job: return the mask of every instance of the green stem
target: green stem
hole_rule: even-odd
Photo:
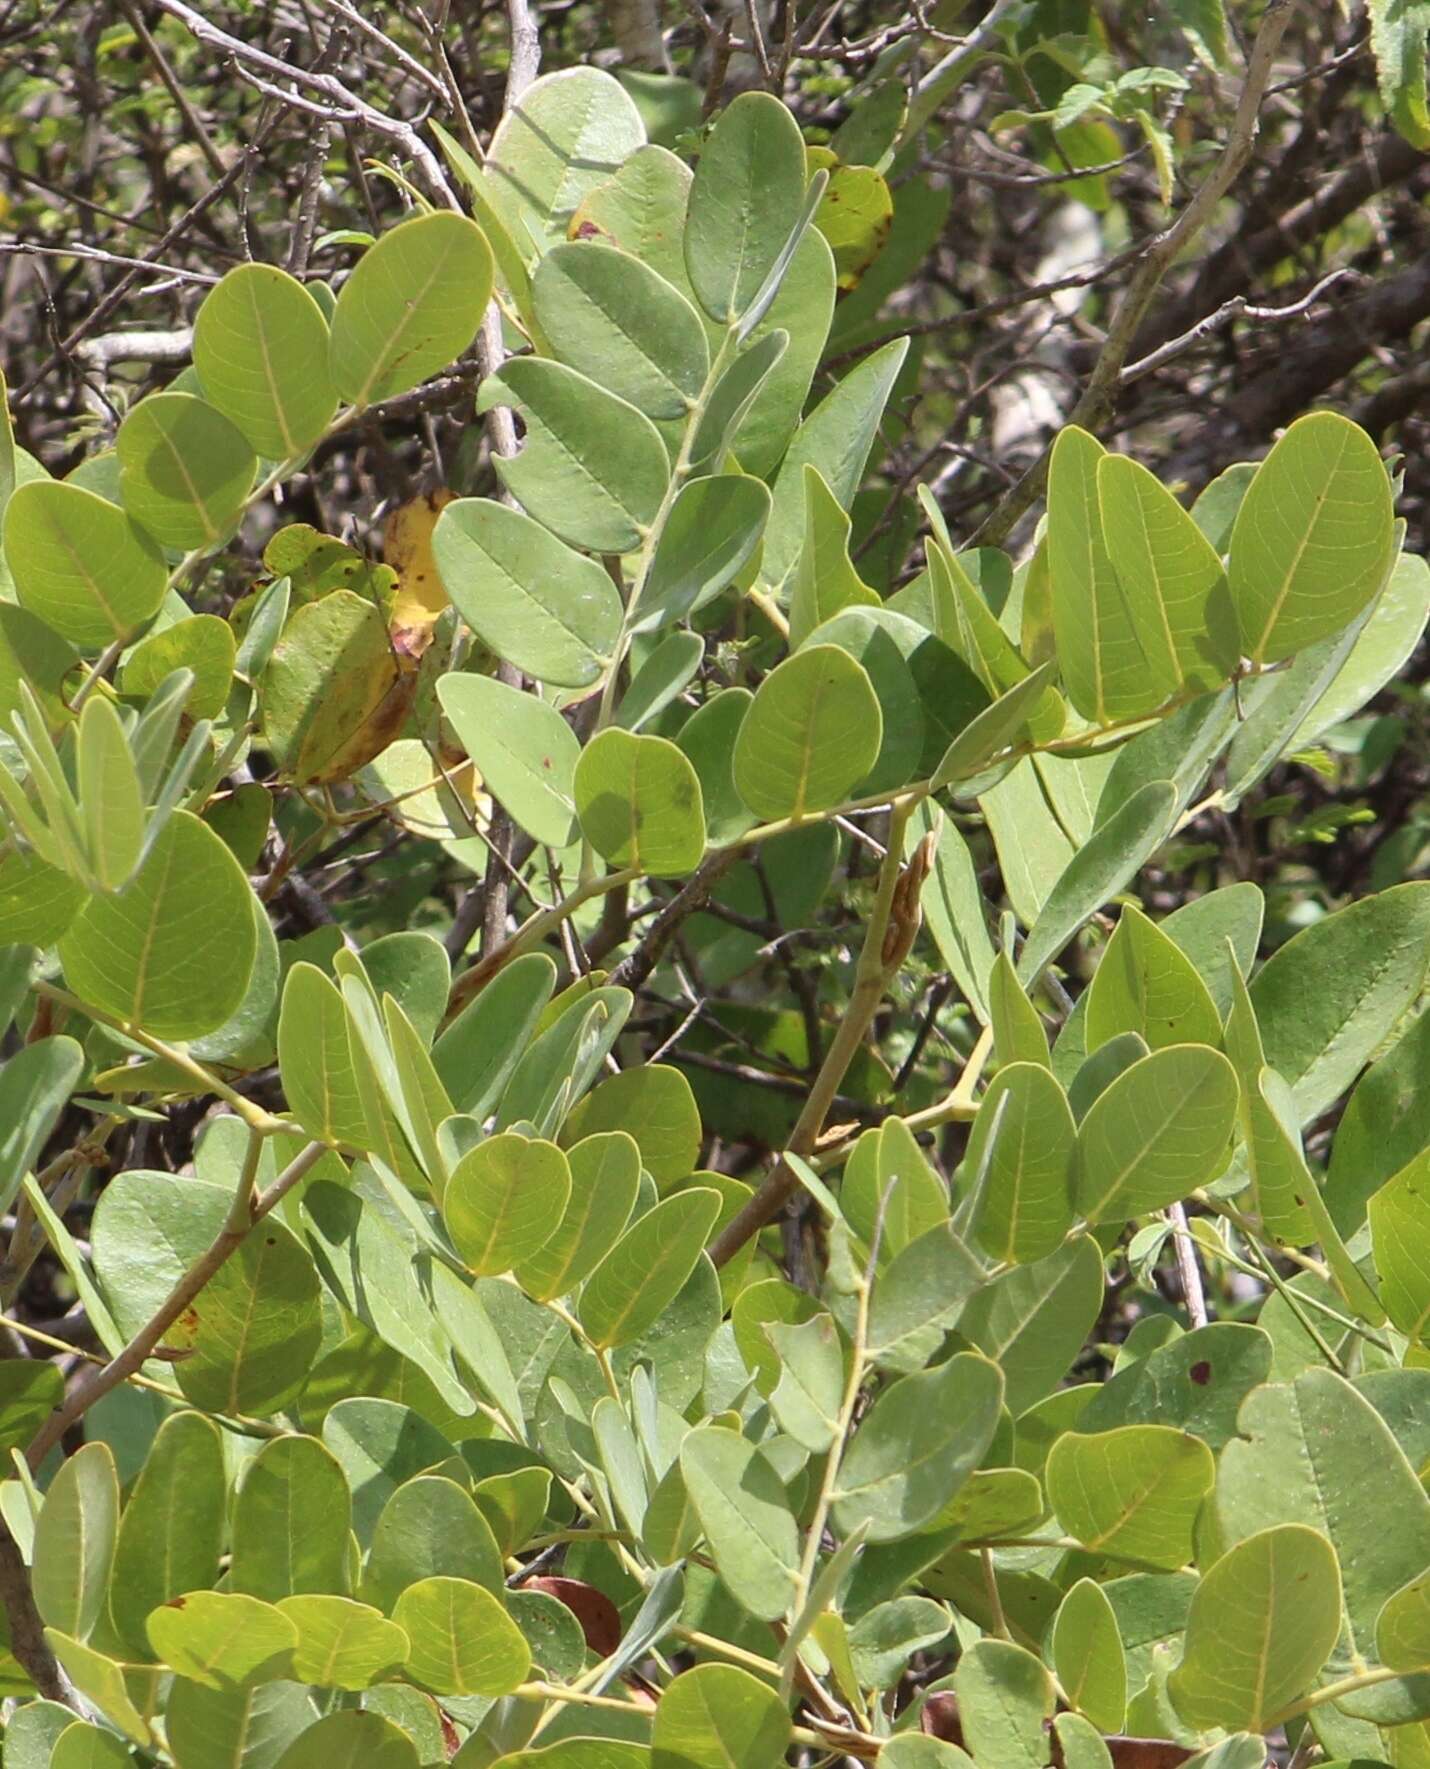
[[[1339,1701],[1347,1695],[1397,1679],[1407,1674],[1381,1666],[1349,1676],[1321,1687],[1310,1694],[1287,1706],[1265,1720],[1262,1730],[1268,1733],[1288,1721],[1322,1706]]]
[[[204,1090],[224,1100],[250,1129],[264,1136],[294,1132],[295,1126],[290,1121],[276,1117],[240,1094],[181,1048],[170,1044],[52,984],[37,982],[31,986],[36,994],[112,1028],[178,1069],[201,1085]]]

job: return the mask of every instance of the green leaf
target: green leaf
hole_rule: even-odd
[[[1270,1377],[1273,1343],[1261,1328],[1232,1321],[1220,1321],[1177,1336],[1119,1369],[1095,1391],[1077,1416],[1078,1430],[1095,1433],[1133,1422],[1172,1425],[1203,1439],[1217,1453],[1237,1434],[1237,1412],[1249,1393]]]
[[[659,1063],[634,1066],[604,1080],[569,1116],[562,1130],[562,1146],[599,1134],[624,1132],[636,1141],[642,1165],[661,1186],[688,1176],[697,1163],[702,1133],[699,1111],[688,1080],[679,1069]]]
[[[53,944],[73,921],[86,897],[84,886],[33,854],[12,849],[0,859],[0,944],[13,947],[28,946],[47,947]]]
[[[44,1638],[78,1693],[131,1740],[143,1746],[153,1746],[153,1736],[147,1720],[138,1710],[131,1699],[125,1665],[54,1628],[46,1628]],[[153,1684],[146,1670],[140,1666],[129,1674],[148,1686],[147,1701],[152,1702]],[[10,1748],[7,1726],[7,1755]]]
[[[959,1319],[959,1332],[1003,1370],[1006,1404],[1016,1418],[1052,1391],[1073,1362],[1102,1307],[1104,1297],[1102,1257],[1093,1238],[1081,1234],[1044,1259],[1000,1274],[970,1298]]]
[[[412,1646],[405,1667],[413,1680],[439,1695],[503,1696],[521,1684],[530,1669],[531,1655],[526,1641],[496,1595],[462,1578],[431,1577],[408,1586],[395,1605],[393,1619],[406,1633]]]
[[[68,986],[93,1006],[162,1038],[190,1039],[218,1028],[236,1011],[246,992],[257,946],[247,880],[227,846],[206,825],[185,811],[169,818],[137,876],[115,896],[91,898],[59,943]]]
[[[312,1264],[280,1221],[272,1216],[243,1241],[165,1338],[166,1347],[181,1354],[174,1367],[186,1397],[205,1410],[254,1413],[279,1407],[302,1387],[321,1338],[319,1288]],[[125,1335],[133,1335],[157,1311],[176,1282],[224,1230],[233,1187],[156,1172],[130,1169],[107,1184],[92,1227],[95,1273]]]
[[[630,1218],[640,1181],[641,1152],[630,1135],[618,1131],[586,1136],[567,1150],[571,1180],[571,1197],[558,1226],[541,1248],[516,1264],[515,1275],[523,1290],[539,1302],[570,1293],[615,1245]]]
[[[285,982],[277,1036],[278,1055],[284,1091],[290,1110],[309,1135],[324,1142],[361,1147],[367,1142],[367,1120],[349,1049],[347,1016],[339,990],[318,967],[301,961],[292,966]]]
[[[696,868],[705,850],[705,820],[701,784],[692,764],[676,745],[665,738],[635,734],[612,727],[601,732],[582,749],[574,777],[576,804],[584,835],[598,852],[615,866],[634,868],[653,877],[679,876]]]
[[[913,1654],[931,1648],[946,1638],[950,1630],[950,1612],[941,1604],[920,1596],[907,1596],[878,1604],[863,1613],[848,1634],[849,1654],[861,1687],[882,1690],[890,1689],[899,1683]]]
[[[193,1412],[182,1412],[165,1419],[154,1439],[120,1519],[108,1595],[110,1620],[121,1642],[131,1653],[147,1658],[149,1650],[145,1621],[151,1611],[183,1592],[212,1585],[217,1576],[226,1527],[227,1481],[219,1432],[212,1422]]]
[[[791,1737],[790,1719],[782,1699],[766,1684],[731,1665],[702,1664],[675,1677],[662,1693],[656,1711],[652,1736],[651,1769],[728,1769],[732,1763],[744,1769],[777,1769],[785,1760]]]
[[[1337,1676],[1351,1673],[1375,1661],[1375,1626],[1383,1606],[1405,1582],[1406,1569],[1430,1564],[1430,1501],[1383,1417],[1352,1385],[1326,1368],[1311,1368],[1288,1384],[1263,1387],[1253,1392],[1242,1409],[1239,1434],[1222,1453],[1216,1493],[1217,1518],[1223,1541],[1236,1542],[1274,1525],[1293,1522],[1323,1533],[1340,1564],[1347,1634],[1331,1665]],[[1395,1685],[1347,1696],[1353,1711],[1375,1717],[1381,1698],[1396,1699]]]
[[[645,130],[635,104],[612,75],[589,66],[575,66],[535,80],[504,114],[490,144],[484,168],[489,194],[524,256],[532,256],[532,240],[541,248],[565,239],[575,211],[589,192],[616,171],[645,142]]]
[[[837,1329],[832,1316],[822,1312],[800,1325],[769,1322],[765,1330],[779,1362],[780,1375],[770,1399],[770,1408],[781,1428],[813,1454],[825,1453],[836,1439],[845,1384],[844,1360]]]
[[[806,464],[803,470],[804,492],[804,537],[791,595],[789,644],[797,650],[816,628],[845,608],[856,605],[880,606],[880,597],[861,580],[849,554],[850,519],[814,465]]]
[[[723,112],[704,141],[691,190],[685,236],[685,262],[690,281],[706,312],[720,324],[733,325],[751,306],[799,220],[807,189],[804,142],[792,115],[780,101],[764,93],[748,92],[740,94]]]
[[[1047,540],[1056,651],[1068,695],[1077,711],[1096,724],[1108,724],[1152,711],[1169,697],[1174,685],[1168,672],[1149,656],[1124,583],[1113,564],[1105,538],[1098,494],[1098,475],[1107,452],[1091,435],[1074,425],[1062,429],[1052,451],[1048,485]]]
[[[98,651],[115,640],[128,641],[157,613],[167,590],[167,569],[157,544],[119,507],[78,486],[37,479],[18,486],[5,511],[4,550],[21,606],[81,650]]]
[[[984,1279],[984,1269],[949,1221],[942,1221],[905,1245],[883,1269],[874,1288],[868,1331],[868,1348],[880,1367],[901,1370],[920,1370]]]
[[[443,1216],[456,1249],[470,1271],[481,1277],[507,1271],[536,1252],[556,1229],[570,1197],[570,1173],[565,1154],[554,1144],[507,1132],[484,1140],[462,1157],[452,1171],[442,1200]]]
[[[1222,1029],[1221,1016],[1195,965],[1168,934],[1149,920],[1137,907],[1125,907],[1096,971],[1089,993],[1086,1011],[1086,1042],[1089,1053],[1123,1032],[1136,1031],[1154,1051],[1175,1044],[1220,1045]]]
[[[868,356],[826,396],[800,426],[781,463],[774,491],[774,502],[766,533],[761,573],[779,595],[797,563],[804,539],[804,466],[816,467],[839,506],[848,510],[858,488],[889,399],[908,352],[908,338],[898,338]]]
[[[1393,558],[1393,516],[1390,480],[1373,441],[1357,425],[1336,413],[1320,410],[1299,419],[1288,428],[1265,459],[1245,495],[1231,536],[1228,572],[1244,652],[1258,664],[1278,661],[1348,626],[1381,589]]]
[[[269,1217],[262,1228],[245,1239],[235,1255],[224,1264],[168,1336],[167,1343],[187,1355],[178,1370],[179,1386],[194,1405],[209,1411],[264,1416],[279,1409],[299,1392],[316,1357],[322,1334],[320,1286],[311,1260],[283,1223]]]
[[[336,411],[337,397],[328,373],[328,323],[312,294],[301,283],[276,266],[252,263],[231,268],[207,294],[195,318],[193,354],[204,397],[238,428],[258,455],[274,461],[292,461],[307,452],[323,433]]]
[[[1302,719],[1285,745],[1288,754],[1308,747],[1331,728],[1360,709],[1402,671],[1424,631],[1430,610],[1430,563],[1415,554],[1402,554],[1392,567],[1387,583],[1331,682]]]
[[[1419,1080],[1430,1065],[1430,1018],[1422,1013],[1389,1051],[1370,1068],[1357,1085],[1337,1127],[1325,1187],[1326,1204],[1340,1231],[1351,1234],[1364,1219],[1366,1202],[1384,1183],[1430,1144],[1430,1095]]]
[[[1210,69],[1225,66],[1227,57],[1228,29],[1224,0],[1173,0],[1171,11],[1198,58]]]
[[[90,1722],[74,1721],[56,1740],[49,1761],[52,1769],[106,1769],[112,1765],[124,1766],[132,1762],[128,1746],[117,1734],[109,1732]]]
[[[1067,1702],[1105,1733],[1121,1731],[1126,1713],[1127,1689],[1126,1660],[1115,1614],[1102,1587],[1085,1577],[1071,1588],[1060,1606],[1051,1637],[1051,1660]]]
[[[337,590],[295,611],[273,651],[261,683],[263,738],[280,769],[301,782],[339,781],[372,759],[396,736],[411,704],[410,679],[404,683],[384,616],[374,603],[348,590]]]
[[[555,356],[654,419],[684,419],[698,399],[709,372],[709,352],[702,320],[682,293],[636,257],[592,240],[557,245],[542,258],[533,280],[536,317]]]
[[[229,623],[213,615],[201,614],[179,621],[164,630],[149,635],[128,653],[120,667],[119,686],[124,695],[146,698],[154,694],[175,669],[188,669],[194,678],[183,707],[190,717],[216,719],[224,712],[232,682],[236,658],[235,636]]]
[[[533,1123],[546,1135],[556,1132],[574,1100],[579,1099],[595,1078],[627,1019],[633,1002],[631,992],[617,988],[578,989],[562,1009],[562,997],[548,1011],[553,1021],[524,1054],[503,1093],[496,1123],[498,1130]]]
[[[1079,848],[1050,890],[1019,957],[1016,972],[1026,988],[1033,986],[1046,964],[1062,950],[1079,926],[1130,880],[1166,837],[1176,806],[1176,791],[1168,781],[1153,781],[1140,788]]]
[[[296,1627],[299,1640],[292,1659],[294,1676],[317,1687],[356,1691],[366,1689],[396,1673],[410,1653],[410,1643],[404,1631],[375,1610],[339,1595],[295,1595],[282,1600],[277,1608]]]
[[[415,387],[462,354],[474,339],[492,292],[494,269],[491,251],[481,230],[469,219],[447,209],[403,221],[367,250],[341,288],[332,320],[328,370],[338,394],[357,408],[373,404]]]
[[[1030,721],[1039,715],[1048,695],[1051,680],[1057,667],[1050,659],[1004,692],[969,722],[948,747],[934,772],[930,785],[935,791],[977,775],[1002,752],[1028,739]],[[1061,723],[1061,701],[1056,706]]]
[[[697,421],[689,444],[689,465],[694,469],[704,467],[731,446],[742,424],[766,387],[776,387],[776,372],[789,351],[790,335],[781,328],[769,329],[768,322],[756,342],[748,344],[724,370],[713,387]],[[785,285],[787,291],[793,288],[796,279],[793,275]]]
[[[345,1474],[332,1453],[315,1438],[295,1436],[270,1440],[246,1468],[233,1508],[229,1589],[275,1603],[294,1594],[345,1593],[351,1502]]]
[[[405,1481],[452,1458],[453,1444],[430,1422],[407,1405],[368,1396],[346,1396],[330,1408],[323,1421],[323,1439],[345,1469],[353,1499],[353,1530],[360,1544],[369,1544],[384,1505]]]
[[[1379,1658],[1390,1669],[1403,1672],[1430,1671],[1430,1575],[1421,1573],[1387,1601],[1377,1621],[1376,1641]]]
[[[681,487],[662,526],[631,624],[632,632],[648,632],[684,619],[703,606],[738,577],[759,543],[771,506],[770,492],[760,481],[741,474],[718,474],[694,480]]]
[[[696,676],[704,659],[705,647],[703,637],[697,632],[675,631],[669,633],[647,653],[619,701],[614,716],[614,724],[634,733],[653,721],[680,697]]]
[[[1236,1075],[1226,1057],[1203,1045],[1177,1045],[1147,1055],[1117,1076],[1091,1106],[1078,1129],[1075,1188],[1076,1206],[1088,1222],[1121,1221],[1162,1208],[1185,1197],[1214,1177],[1225,1163],[1240,1096]]]
[[[1308,1123],[1339,1097],[1422,989],[1430,960],[1430,884],[1410,883],[1364,898],[1308,926],[1278,949],[1255,977],[1249,990],[1263,1038],[1267,1063],[1291,1084],[1302,1123]]]
[[[10,1209],[27,1171],[35,1167],[42,1149],[83,1072],[84,1056],[81,1047],[69,1037],[46,1037],[24,1045],[0,1067],[0,1208]]]
[[[622,618],[622,604],[610,577],[597,561],[573,551],[532,518],[488,498],[459,499],[443,508],[432,535],[432,551],[448,595],[462,617],[488,648],[526,673],[555,686],[586,687],[600,679],[614,655]]]
[[[505,1753],[498,1761],[501,1769],[650,1769],[650,1747],[644,1743],[608,1738],[573,1736],[546,1747]],[[459,1764],[458,1769],[467,1769],[466,1765]]]
[[[478,411],[509,405],[519,413],[526,433],[518,455],[497,458],[498,477],[529,514],[563,540],[593,552],[622,553],[635,549],[655,521],[670,480],[670,462],[659,432],[643,413],[585,376],[557,362],[528,356],[510,360],[478,390]]]
[[[975,1211],[973,1232],[984,1249],[996,1259],[1022,1264],[1043,1258],[1060,1246],[1073,1220],[1073,1159],[1077,1130],[1065,1092],[1047,1067],[1033,1062],[1015,1062],[1000,1068],[981,1100],[965,1160],[968,1173],[980,1176],[981,1189]]]
[[[713,695],[685,721],[675,741],[690,759],[700,780],[709,842],[716,846],[734,841],[757,822],[736,791],[733,774],[733,753],[737,734],[754,696],[745,688],[727,688]]]
[[[1047,1032],[1040,1015],[1024,990],[1006,952],[1000,952],[993,962],[989,977],[989,1011],[994,1040],[994,1053],[999,1066],[1020,1061],[1048,1068],[1051,1060]]]
[[[865,1524],[869,1542],[893,1541],[916,1532],[946,1505],[981,1460],[993,1438],[1003,1398],[1003,1379],[998,1367],[983,1357],[964,1353],[933,1369],[903,1377],[879,1396],[842,1458],[834,1491],[833,1515],[839,1528],[847,1532]]]
[[[232,1689],[287,1676],[298,1639],[296,1626],[274,1606],[246,1595],[199,1590],[174,1598],[150,1614],[146,1626],[153,1653],[179,1675],[214,1689]]]
[[[1194,1726],[1268,1731],[1278,1712],[1311,1688],[1335,1645],[1340,1626],[1340,1576],[1335,1553],[1324,1535],[1300,1524],[1287,1524],[1256,1533],[1234,1546],[1208,1569],[1192,1598],[1183,1657],[1167,1686],[1178,1714]]]
[[[1430,1230],[1430,1148],[1426,1149],[1375,1193],[1369,1204],[1369,1220],[1376,1267],[1381,1279],[1380,1297],[1391,1322],[1414,1343],[1424,1342],[1430,1314],[1430,1274],[1424,1257]]]
[[[54,1743],[64,1731],[75,1723],[74,1709],[52,1701],[37,1699],[20,1704],[13,1712],[6,1730],[6,1750],[13,1769],[48,1769]]]
[[[891,1118],[880,1128],[862,1133],[848,1160],[840,1187],[840,1204],[850,1227],[872,1248],[878,1228],[880,1259],[887,1260],[928,1230],[944,1222],[950,1213],[946,1183],[932,1170],[908,1127],[900,1119]]]
[[[770,1462],[740,1434],[721,1426],[706,1425],[689,1432],[681,1445],[678,1464],[722,1580],[739,1603],[757,1617],[772,1621],[784,1616],[793,1598],[799,1554],[798,1530],[782,1485]]]
[[[1160,688],[1166,682],[1165,699],[1178,692],[1205,691],[1219,686],[1234,671],[1240,655],[1239,636],[1222,561],[1191,517],[1148,470],[1127,457],[1105,455],[1096,466],[1096,488],[1107,553],[1122,584]]]
[[[146,809],[138,772],[120,719],[112,704],[93,696],[85,705],[79,721],[77,759],[79,798],[84,821],[89,865],[95,886],[110,892],[120,889],[133,874],[144,848]]]
[[[1426,59],[1430,18],[1420,0],[1369,0],[1367,8],[1370,23],[1371,43],[1381,100],[1396,130],[1417,149],[1430,148],[1430,108],[1427,104]]]
[[[31,1579],[36,1607],[43,1622],[83,1641],[90,1635],[103,1613],[114,1554],[119,1514],[119,1484],[113,1455],[106,1443],[89,1443],[62,1462],[47,1491],[35,1528]]]
[[[391,1720],[376,1712],[352,1709],[329,1714],[306,1729],[285,1748],[272,1769],[418,1769],[420,1758],[410,1735]]]
[[[734,759],[735,787],[752,811],[767,820],[800,818],[838,804],[873,765],[879,752],[883,725],[878,700],[864,670],[847,653],[830,644],[807,647],[778,666],[761,685],[737,735]]]
[[[942,958],[977,1017],[986,1025],[990,1019],[989,995],[990,979],[995,956],[987,922],[987,912],[968,845],[951,818],[944,817],[938,829],[933,864],[922,891],[921,904],[926,924]],[[931,812],[922,809],[912,824],[917,830],[919,817],[930,818]]]
[[[582,1289],[577,1314],[593,1344],[607,1349],[636,1339],[654,1323],[675,1298],[697,1264],[720,1209],[720,1193],[700,1186],[669,1197],[638,1218],[594,1269]]]
[[[909,1731],[894,1735],[882,1746],[880,1754],[884,1760],[884,1769],[974,1769],[973,1761],[961,1748],[923,1733]]]
[[[1130,1425],[1092,1435],[1067,1431],[1055,1441],[1048,1457],[1045,1478],[1049,1499],[1065,1529],[1092,1552],[1171,1571],[1185,1565],[1192,1557],[1194,1528],[1200,1507],[1213,1482],[1216,1466],[1205,1442],[1170,1426]]]
[[[999,1765],[999,1769],[1040,1769],[1046,1758],[1046,1723],[1055,1707],[1052,1679],[1041,1663],[1023,1648],[1005,1640],[985,1638],[975,1642],[960,1658],[953,1679],[965,1743],[972,1749],[976,1762]]]
[[[846,608],[815,628],[806,642],[811,646],[834,645],[846,652],[863,668],[879,702],[882,725],[879,753],[872,771],[854,785],[858,796],[901,787],[919,771],[925,750],[928,724],[921,693],[910,659],[916,658],[926,636],[912,623],[890,610],[859,605]],[[922,828],[910,837],[911,846],[926,831]]]
[[[389,1613],[408,1586],[430,1577],[447,1576],[467,1578],[499,1595],[504,1588],[504,1574],[500,1550],[487,1519],[467,1491],[455,1481],[439,1475],[422,1475],[404,1482],[390,1495],[375,1524],[360,1593],[363,1600]]]
[[[437,692],[442,709],[491,792],[533,839],[559,848],[567,846],[575,834],[574,774],[581,747],[570,727],[550,705],[494,679],[482,676],[446,674],[438,683]]]
[[[481,1117],[492,1107],[531,1037],[554,990],[555,963],[544,953],[531,953],[515,958],[491,979],[434,1042],[431,1054],[435,1070],[457,1111]]]
[[[241,431],[215,407],[187,393],[161,393],[140,401],[121,425],[116,440],[124,505],[130,516],[163,545],[180,549],[212,548],[226,539],[244,508],[257,471],[257,457]]]
[[[44,1422],[49,1413],[62,1403],[64,1396],[63,1378],[57,1365],[45,1362],[11,1358],[0,1362],[0,1453],[25,1446]]]

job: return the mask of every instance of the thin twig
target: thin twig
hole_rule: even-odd
[[[1250,304],[1245,296],[1234,296],[1211,314],[1200,320],[1179,337],[1170,340],[1120,371],[1119,384],[1126,387],[1188,351],[1238,317],[1273,323],[1286,321],[1306,314],[1329,288],[1342,281],[1363,281],[1361,273],[1348,266],[1332,271],[1322,278],[1299,300],[1285,307],[1258,307]]]
[[[1173,1230],[1172,1237],[1180,1284],[1189,1319],[1194,1329],[1208,1325],[1208,1314],[1201,1273],[1184,1206],[1181,1202],[1176,1202],[1166,1208],[1165,1215]]]
[[[227,1220],[211,1243],[174,1285],[162,1305],[116,1356],[73,1386],[62,1405],[54,1409],[26,1451],[30,1468],[37,1468],[62,1435],[100,1399],[144,1366],[167,1332],[244,1242],[249,1232],[280,1203],[328,1149],[324,1142],[310,1142],[263,1192],[254,1197],[245,1177],[238,1183]]]
[[[905,866],[902,859],[903,837],[914,801],[900,799],[891,813],[888,845],[847,1009],[831,1042],[788,1143],[787,1153],[803,1158],[814,1152],[833,1100],[859,1048],[891,980],[906,958],[920,923],[919,896],[931,856],[928,842],[921,843]],[[783,1153],[755,1194],[717,1236],[708,1251],[716,1266],[724,1264],[754,1235],[777,1217],[799,1182],[795,1171]]]
[[[1102,426],[1112,411],[1123,368],[1138,331],[1168,269],[1202,233],[1221,200],[1249,160],[1258,132],[1260,108],[1282,36],[1289,24],[1297,0],[1272,0],[1263,16],[1248,61],[1247,70],[1227,140],[1217,162],[1172,225],[1149,243],[1120,301],[1087,386],[1067,421],[1095,431]],[[1047,450],[1000,502],[973,537],[970,545],[1000,545],[1042,492],[1046,483],[1051,449]]]

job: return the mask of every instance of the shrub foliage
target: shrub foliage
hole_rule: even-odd
[[[1322,408],[1194,498],[1097,440],[1098,406],[1062,428],[1046,462],[1045,514],[1014,555],[956,541],[933,492],[903,487],[917,560],[874,568],[850,515],[898,417],[910,340],[869,336],[811,393],[836,307],[874,255],[906,115],[897,85],[875,84],[826,149],[766,90],[737,95],[682,156],[609,72],[576,65],[529,84],[484,151],[434,124],[408,217],[355,244],[335,285],[258,262],[229,268],[201,298],[187,365],[64,478],[0,435],[5,597],[0,603],[0,997],[10,1031],[0,1083],[0,1199],[14,1226],[0,1284],[9,1305],[42,1255],[75,1330],[59,1339],[14,1314],[37,1356],[1,1363],[8,1765],[623,1769],[875,1761],[889,1769],[1091,1769],[1177,1762],[1255,1769],[1288,1737],[1304,1761],[1430,1761],[1430,1015],[1430,883],[1388,883],[1263,946],[1264,892],[1240,881],[1144,910],[1137,883],[1160,854],[1248,804],[1284,757],[1310,753],[1397,675],[1426,624],[1430,571],[1405,545],[1392,474],[1366,430]],[[382,561],[275,506],[336,436],[384,421],[475,348],[489,464],[392,512]],[[1082,101],[1166,147],[1147,79]],[[203,588],[263,518],[262,562],[236,599]],[[338,921],[323,903],[324,876],[372,839],[381,846]],[[783,943],[837,899],[822,972]],[[1407,130],[1424,111],[1407,72],[1389,99]]]

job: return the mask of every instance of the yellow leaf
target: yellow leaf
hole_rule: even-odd
[[[441,510],[456,497],[452,491],[444,487],[417,496],[396,508],[387,519],[383,537],[383,558],[398,574],[398,587],[392,613],[394,644],[400,654],[419,657],[430,642],[434,622],[449,604],[432,552],[432,533]]]

